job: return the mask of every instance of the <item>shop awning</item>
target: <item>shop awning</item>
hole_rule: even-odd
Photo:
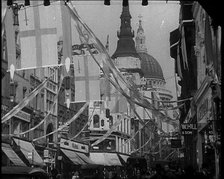
[[[121,166],[120,160],[119,159],[116,153],[90,153],[90,159],[95,162],[95,164],[107,166]]]
[[[99,165],[110,166],[109,161],[107,161],[104,155],[104,153],[90,153],[90,159],[95,162],[95,163]]]
[[[22,140],[15,138],[13,138],[13,139],[18,146],[20,146],[20,148],[21,152],[22,152],[29,162],[29,163],[33,165],[44,166],[45,164],[43,160],[37,152],[34,147],[30,142]],[[33,158],[29,156],[32,156],[33,154]]]
[[[104,153],[104,154],[106,158],[109,162],[111,166],[122,166],[122,165],[117,155],[117,153]]]
[[[79,152],[76,152],[76,153],[82,160],[88,164],[95,164],[91,159],[84,154]]]
[[[9,144],[3,143],[2,144],[2,150],[10,160],[11,161],[17,166],[26,166],[26,165],[21,159],[15,152],[11,147]]]
[[[87,163],[83,161],[75,151],[68,150],[64,149],[61,149],[62,152],[76,165],[86,165]]]

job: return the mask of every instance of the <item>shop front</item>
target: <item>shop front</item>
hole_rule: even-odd
[[[81,167],[83,166],[92,165],[96,164],[89,158],[89,147],[87,144],[78,142],[76,141],[72,141],[62,138],[60,140],[60,144],[58,148],[56,166],[58,173],[62,175],[65,178],[71,178],[72,176],[72,172],[79,171],[81,171]]]
[[[1,146],[2,144],[1,150],[2,148],[2,166],[12,166],[10,165],[19,166],[27,166],[22,160],[16,153],[8,143],[2,143]],[[9,160],[11,162],[6,162]]]
[[[213,176],[214,176],[216,172],[216,163],[215,165],[216,159],[214,147],[215,138],[214,121],[214,113],[212,103],[212,89],[210,88],[210,84],[207,80],[207,83],[203,83],[205,84],[203,89],[204,90],[199,93],[198,94],[196,101],[197,111],[197,127],[198,125],[197,133],[198,131],[197,138],[197,146],[196,150],[197,154],[197,164],[200,170],[204,167],[206,167],[209,171],[212,177]]]
[[[34,146],[31,142],[20,138],[14,137],[12,139],[12,143],[14,147],[19,155],[23,155],[23,159],[24,157],[28,163],[29,166],[33,166],[44,167],[45,165],[44,161],[41,157],[36,150]]]

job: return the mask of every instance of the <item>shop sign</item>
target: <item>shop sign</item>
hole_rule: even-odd
[[[49,156],[49,150],[44,150],[44,158],[48,158]]]
[[[181,134],[184,135],[192,135],[193,133],[193,131],[197,130],[197,124],[189,123],[185,123],[181,124]]]
[[[89,146],[86,144],[81,143],[73,141],[71,141],[61,138],[60,145],[60,147],[67,149],[69,149],[75,151],[86,153],[90,152],[89,151]]]
[[[29,152],[27,158],[29,159],[33,159],[33,152]]]
[[[18,113],[14,115],[14,116],[27,122],[30,122],[30,114],[27,113],[23,111],[19,111]]]

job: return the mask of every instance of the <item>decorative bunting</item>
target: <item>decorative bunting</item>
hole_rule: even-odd
[[[23,135],[30,132],[34,130],[40,126],[47,120],[49,115],[53,112],[54,106],[57,102],[58,100],[59,93],[62,86],[62,79],[58,89],[56,96],[54,98],[54,102],[47,114],[41,122],[32,128],[26,131],[20,133],[17,135]]]
[[[64,128],[69,125],[79,117],[87,107],[89,104],[89,102],[86,102],[80,110],[68,121],[63,125],[61,126],[57,129],[45,135],[38,138],[33,139],[33,141],[36,141],[46,137],[55,133],[62,130]]]
[[[3,115],[1,123],[3,123],[7,121],[11,118],[17,113],[21,110],[22,110],[22,108],[26,106],[29,102],[31,100],[45,87],[45,85],[50,78],[51,76],[50,77],[46,79],[35,89],[27,96],[17,105],[10,111],[4,116]]]
[[[113,85],[117,86],[118,88],[119,84],[119,83],[123,83],[127,89],[128,88],[133,94],[134,95],[130,97],[128,94],[126,94],[122,88],[118,89],[128,100],[128,101],[133,102],[138,105],[148,109],[154,110],[155,114],[159,118],[166,118],[166,116],[162,113],[153,107],[153,105],[146,99],[141,95],[134,84],[125,80],[120,72],[114,64],[112,60],[107,52],[105,48],[100,41],[94,34],[91,30],[82,20],[78,15],[78,14],[71,2],[70,2],[65,5],[67,6],[70,11],[72,17],[76,23],[76,28],[81,38],[85,40],[85,43],[89,42],[93,43],[95,47],[99,52],[100,53],[104,54],[106,58],[103,58],[103,59],[110,69],[114,78],[117,82],[114,82],[104,73]],[[100,61],[94,57],[94,56],[91,52],[89,47],[87,45],[88,49],[88,50],[92,57],[98,65],[100,68]]]

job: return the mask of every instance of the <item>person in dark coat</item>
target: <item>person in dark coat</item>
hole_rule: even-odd
[[[170,170],[169,165],[165,165],[164,168],[164,177],[167,179],[176,179],[176,175]]]

